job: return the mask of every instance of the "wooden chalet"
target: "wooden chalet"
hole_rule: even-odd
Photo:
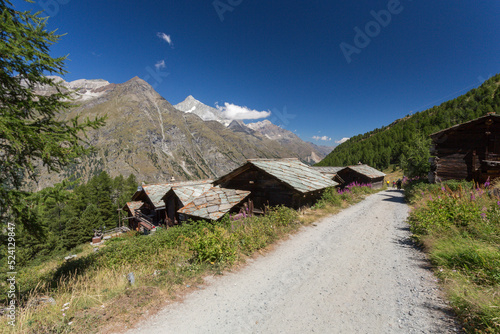
[[[345,168],[345,167],[322,166],[321,166],[314,166],[310,167],[317,171],[326,176],[332,180],[340,184],[341,185],[345,183],[345,182],[338,174],[339,171]]]
[[[500,115],[490,114],[474,120],[454,126],[430,135],[432,140],[431,153],[435,158],[431,158],[431,171],[429,175],[430,182],[437,182],[454,179],[459,180],[463,179],[483,183],[489,178],[491,180],[500,177]]]
[[[244,205],[245,199],[250,195],[250,191],[220,188],[221,187],[213,187],[201,195],[196,197],[195,199],[178,210],[179,220],[184,221],[188,219],[199,220],[203,219],[204,220],[216,221],[223,217],[226,213],[239,212]]]
[[[127,216],[128,224],[130,229],[136,230],[142,227],[143,228],[150,229],[155,228],[148,219],[142,218],[139,212],[144,203],[141,201],[134,201],[132,202],[127,202],[123,209],[123,210],[127,212]]]
[[[165,204],[166,210],[166,224],[169,226],[177,225],[180,221],[179,217],[178,210],[182,208],[192,201],[208,191],[212,186],[213,180],[208,180],[193,184],[185,184],[174,186],[167,192],[163,198]]]
[[[334,181],[304,164],[297,159],[249,159],[247,163],[215,181],[214,184],[224,188],[243,190],[252,192],[249,196],[256,210],[263,210],[265,206],[270,206],[283,205],[294,208],[298,208],[305,205],[310,205],[320,197],[325,188],[337,186],[339,184]]]
[[[338,171],[338,175],[344,180],[344,185],[348,185],[355,182],[360,183],[371,184],[373,188],[381,188],[384,183],[385,174],[378,170],[374,168],[363,164],[346,167]]]
[[[162,198],[171,190],[172,187],[201,183],[198,181],[185,181],[183,182],[177,182],[158,184],[145,185],[139,186],[137,191],[132,197],[132,202],[142,202],[142,205],[137,208],[134,204],[133,214],[129,213],[129,224],[131,228],[138,225],[142,228],[150,230],[160,225],[167,225],[168,221],[167,219],[165,203]],[[126,205],[123,210],[130,212],[133,208]]]

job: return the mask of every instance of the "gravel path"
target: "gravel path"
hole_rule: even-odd
[[[335,215],[323,219],[312,226],[306,228],[279,245],[269,254],[259,257],[237,272],[207,279],[210,284],[188,295],[183,302],[170,305],[129,333],[352,333],[456,333],[456,327],[448,306],[440,296],[440,292],[423,254],[414,248],[410,240],[408,226],[405,222],[408,212],[401,193],[395,190],[388,190],[370,196],[365,200]]]

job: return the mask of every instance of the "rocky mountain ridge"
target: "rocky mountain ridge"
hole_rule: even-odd
[[[310,144],[302,141],[286,141],[272,140],[247,126],[242,122],[234,122],[234,127],[212,120],[204,120],[196,113],[179,111],[161,96],[144,80],[136,77],[122,84],[112,84],[103,80],[78,80],[70,83],[62,82],[65,87],[76,91],[77,100],[74,107],[66,114],[61,116],[68,119],[78,115],[91,118],[107,116],[106,124],[99,129],[88,132],[88,141],[96,150],[58,174],[48,174],[44,168],[39,168],[40,177],[38,184],[33,186],[39,189],[52,185],[66,178],[87,180],[104,170],[112,176],[135,174],[138,180],[150,183],[164,182],[173,176],[177,180],[216,178],[232,170],[250,158],[276,158],[295,157],[305,161],[313,162],[324,155]],[[48,93],[42,89],[39,93]]]
[[[235,132],[239,132],[246,133],[251,135],[264,137],[271,140],[277,141],[286,146],[293,144],[300,146],[305,146],[305,150],[312,148],[311,154],[303,160],[310,163],[316,163],[333,150],[333,147],[319,146],[309,142],[305,142],[292,132],[274,124],[270,121],[266,119],[261,121],[246,124],[240,120],[232,120],[225,118],[225,115],[218,109],[208,106],[197,100],[190,94],[184,101],[174,106],[177,109],[189,113],[193,113],[199,116],[204,120],[216,120],[228,127]]]

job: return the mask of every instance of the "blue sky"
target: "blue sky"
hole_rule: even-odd
[[[190,95],[211,106],[229,103],[259,111],[271,111],[269,118],[276,124],[295,132],[304,140],[326,145],[334,145],[336,141],[375,129],[414,112],[423,110],[458,96],[479,85],[487,78],[500,72],[500,2],[496,0],[442,0],[436,1],[388,0],[328,1],[188,0],[184,1],[74,0],[37,0],[32,4],[17,0],[12,3],[19,9],[43,10],[50,16],[48,28],[66,34],[51,50],[53,56],[68,55],[66,81],[101,78],[114,83],[122,83],[137,75],[149,82],[166,99],[174,105]]]

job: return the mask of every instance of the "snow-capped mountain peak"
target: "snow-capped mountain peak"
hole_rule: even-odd
[[[197,100],[190,94],[186,99],[178,104],[174,105],[175,108],[186,113],[191,113],[195,114],[205,121],[210,121],[214,120],[219,122],[227,126],[232,122],[224,117],[224,116],[218,109],[208,106]]]
[[[111,85],[108,81],[101,79],[94,79],[90,80],[86,79],[80,79],[69,82],[66,81],[60,77],[56,76],[47,76],[49,78],[65,87],[69,90],[74,92],[74,98],[82,100],[87,100],[101,96],[106,90],[104,87]],[[46,89],[50,91],[53,89],[48,86],[44,88],[39,88],[42,90]]]

